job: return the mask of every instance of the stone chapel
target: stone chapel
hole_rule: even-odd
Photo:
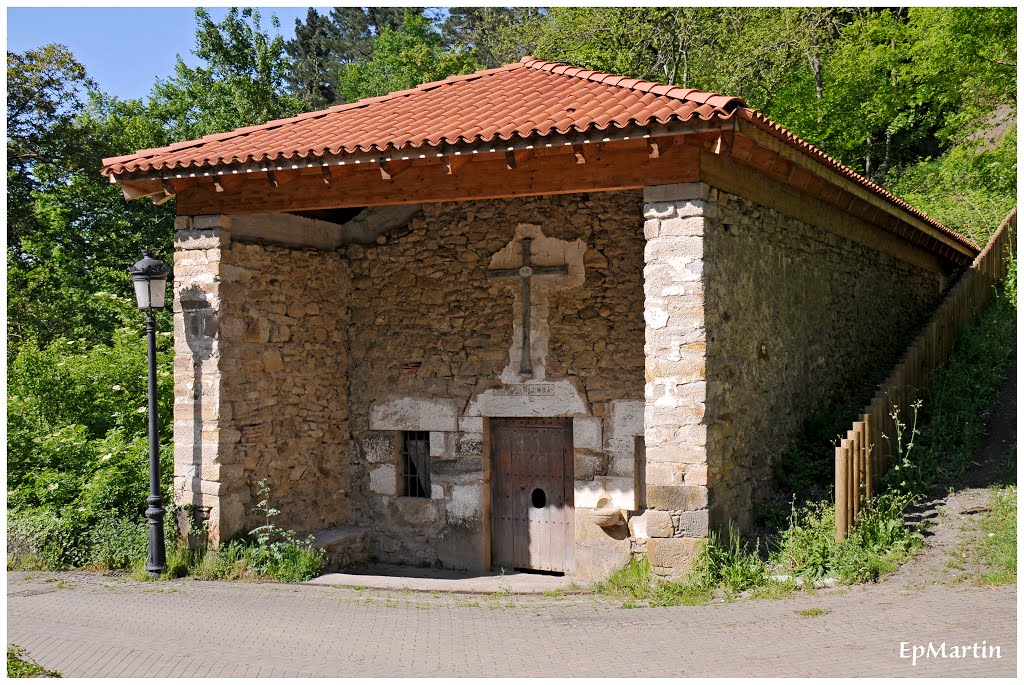
[[[780,127],[738,99],[527,58],[517,63],[268,123],[105,160],[103,172],[131,198],[176,199],[177,227],[173,265],[175,360],[174,449],[176,501],[203,517],[215,542],[252,529],[258,481],[268,479],[281,526],[316,535],[339,567],[372,560],[473,570],[534,569],[598,580],[643,552],[661,577],[684,573],[710,530],[733,523],[743,529],[769,484],[771,468],[810,412],[835,405],[878,381],[978,247]]]

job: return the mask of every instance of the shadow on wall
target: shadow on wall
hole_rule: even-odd
[[[198,526],[209,519],[210,508],[203,505],[201,490],[195,487],[195,480],[201,478],[203,457],[203,367],[205,362],[214,356],[214,340],[217,330],[217,318],[204,290],[198,286],[191,286],[181,290],[178,295],[183,317],[185,340],[191,354],[193,383],[192,401],[191,462],[185,477],[190,477],[185,486],[191,495],[191,509],[192,521],[180,518],[178,522],[183,534],[188,534],[190,524]]]

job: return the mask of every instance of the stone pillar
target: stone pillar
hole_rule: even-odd
[[[174,495],[177,506],[191,506],[196,517],[207,524],[211,543],[215,545],[239,531],[243,522],[243,499],[240,491],[242,467],[236,461],[237,436],[226,435],[237,432],[221,427],[222,422],[231,422],[221,397],[220,334],[222,251],[229,245],[230,216],[210,215],[177,218],[173,274],[174,278]]]
[[[644,271],[646,372],[644,426],[646,453],[646,493],[648,509],[644,515],[648,558],[656,575],[677,576],[685,574],[708,533],[707,428],[705,421],[706,379],[706,340],[704,298],[704,220],[718,208],[708,202],[709,187],[700,183],[647,186],[644,191],[645,266]]]

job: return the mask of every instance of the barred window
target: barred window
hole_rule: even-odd
[[[431,494],[430,475],[430,459],[429,454],[430,436],[429,432],[419,431],[405,431],[402,435],[401,466],[401,496],[412,497],[429,498]]]

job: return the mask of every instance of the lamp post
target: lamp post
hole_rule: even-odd
[[[160,486],[156,365],[156,327],[154,310],[164,309],[167,278],[169,271],[168,266],[156,258],[150,250],[143,250],[143,259],[130,267],[138,309],[146,312],[146,328],[148,343],[148,389],[150,488],[145,514],[148,519],[148,555],[146,569],[154,577],[166,570],[166,559],[164,539],[163,518],[165,513]]]

